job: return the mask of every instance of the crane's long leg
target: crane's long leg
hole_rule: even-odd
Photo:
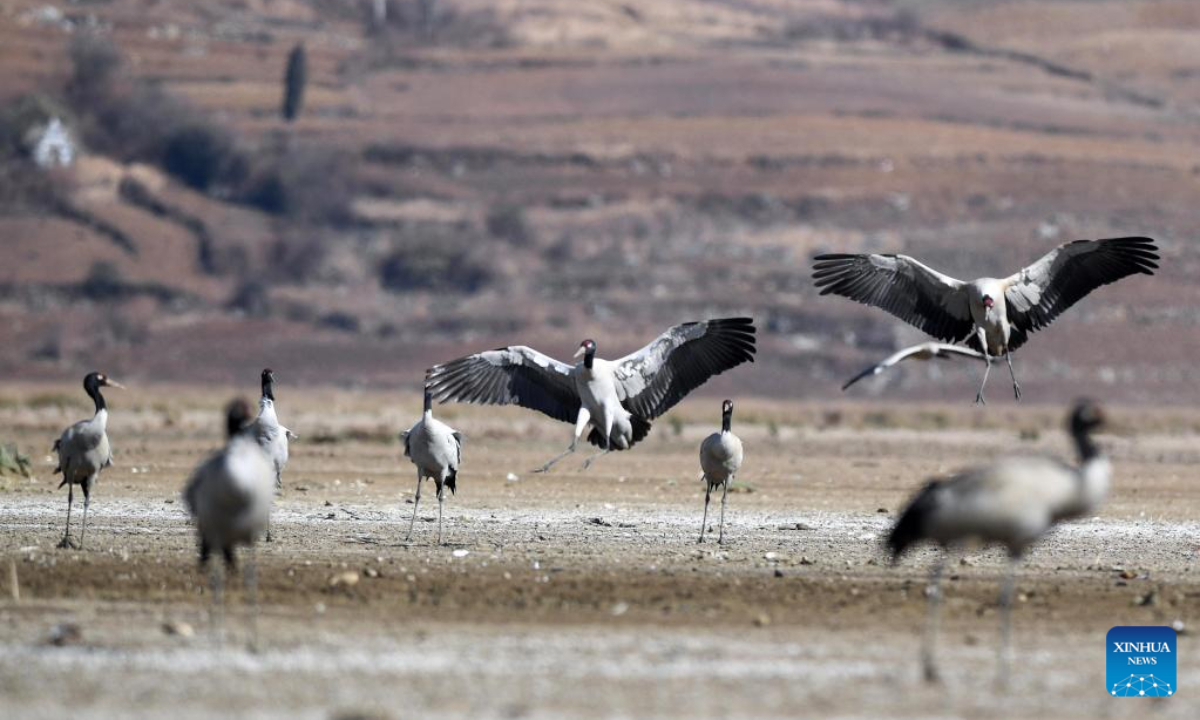
[[[1016,570],[1022,556],[1014,553],[1010,558],[1010,564],[1009,571],[1002,586],[1000,597],[1001,615],[1001,641],[998,656],[998,665],[997,684],[1001,689],[1008,686],[1011,649],[1011,621],[1013,597],[1015,590],[1015,582]]]
[[[723,544],[724,517],[727,497],[729,487],[733,480],[733,475],[727,477],[723,485],[723,491],[721,501],[721,505],[719,525],[719,533],[718,544]]]
[[[259,633],[258,626],[259,610],[257,586],[257,552],[255,543],[251,543],[249,551],[250,556],[244,568],[243,582],[248,596],[250,606],[249,610],[250,614],[249,621],[251,631],[250,650],[258,653],[259,645]]]
[[[411,542],[411,539],[419,505],[421,494],[421,488],[423,480],[423,475],[419,469],[416,493],[414,501],[414,508],[412,516],[410,520],[410,526],[406,538],[406,542]]]
[[[68,483],[69,492],[68,497],[68,509],[66,527],[62,540],[58,543],[57,547],[62,548],[69,548],[71,547],[69,534],[71,517],[71,512],[73,501],[73,484]]]
[[[563,452],[556,456],[539,468],[536,469],[532,472],[539,473],[546,473],[557,463],[569,455],[573,454],[576,450],[576,441],[574,438],[568,448]]]
[[[92,476],[81,485],[84,493],[85,498],[84,517],[80,540],[79,549],[83,551],[85,541],[91,490],[95,481],[95,476]]]
[[[709,506],[711,491],[711,485],[705,475],[703,479],[705,483],[706,488],[704,510],[701,528],[698,543],[703,543],[707,524],[707,515]]]
[[[210,562],[209,567],[210,590],[212,594],[212,605],[210,609],[210,628],[217,646],[219,647],[223,644],[224,624],[224,617],[223,571],[219,562]]]
[[[437,544],[442,546],[443,530],[443,518],[444,496],[444,483],[439,483],[437,487],[437,497],[439,505],[438,510],[438,525]]]
[[[1011,355],[1011,351],[1006,348],[1005,355],[1008,367],[1010,371],[1010,376],[1012,380],[1013,388],[1015,399],[1019,402],[1021,398],[1021,391],[1020,386],[1016,379]]]
[[[536,473],[544,473],[548,471],[558,462],[576,451],[578,440],[590,421],[590,411],[583,407],[581,407],[578,414],[571,442],[568,449],[556,456],[539,468],[533,471]]]
[[[940,618],[941,592],[941,579],[947,560],[948,550],[942,550],[931,571],[930,581],[926,590],[928,597],[928,609],[927,620],[923,639],[921,655],[924,677],[927,682],[936,682],[940,679],[935,661],[934,654]]]
[[[604,446],[604,449],[592,455],[586,459],[582,467],[582,470],[587,470],[592,464],[594,462],[601,457],[608,454],[611,450],[611,440],[606,434]]]
[[[976,338],[985,361],[985,372],[976,399],[976,404],[987,404],[984,395],[984,390],[990,373],[992,362],[992,358],[988,350],[989,346],[986,332],[983,327],[976,326]]]
[[[267,542],[273,542],[273,537],[271,531],[271,523],[270,514],[268,514],[266,527],[265,540]],[[281,489],[281,475],[277,467],[276,472],[275,491],[274,496],[278,496],[279,492]],[[274,503],[272,503],[272,512],[274,509]]]
[[[992,364],[992,358],[985,350],[984,357],[986,362],[985,371],[975,402],[979,404],[987,405],[986,401],[984,397],[984,389],[988,380]]]

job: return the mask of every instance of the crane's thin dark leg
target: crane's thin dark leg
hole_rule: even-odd
[[[984,389],[988,380],[992,364],[992,358],[985,350],[984,355],[986,364],[985,371],[975,402],[979,404],[987,405],[986,401],[984,397]]]
[[[539,468],[534,470],[535,473],[544,473],[549,471],[553,466],[566,457],[576,452],[577,438],[574,438],[569,447],[563,452],[556,456]]]
[[[705,475],[704,480],[706,488],[704,510],[701,529],[698,541],[698,543],[703,543],[707,524],[707,515],[709,506],[711,491],[711,485],[708,481],[707,477]]]
[[[603,456],[609,453],[611,449],[611,437],[606,433],[604,440],[604,445],[603,449],[586,459],[582,467],[582,471],[589,469],[593,462]]]
[[[89,507],[90,507],[90,496],[95,480],[95,475],[85,481],[82,485],[85,499],[84,516],[79,546],[80,551],[84,549]]]
[[[246,589],[250,606],[250,615],[249,622],[251,630],[250,651],[257,652],[259,648],[259,635],[258,624],[259,610],[257,586],[257,554],[256,545],[252,543],[249,549],[250,556],[243,570],[243,583]]]
[[[1001,617],[1001,641],[998,656],[998,664],[997,685],[1001,688],[1007,687],[1009,679],[1009,669],[1011,657],[1011,620],[1016,571],[1021,559],[1020,554],[1012,554],[1010,558],[1009,571],[1002,586],[1000,595]]]
[[[414,500],[414,508],[412,516],[410,520],[410,526],[406,538],[406,542],[411,542],[411,539],[419,505],[421,494],[421,488],[423,480],[423,476],[420,470],[418,470],[418,479],[416,493]]]
[[[62,540],[58,543],[57,547],[62,548],[70,548],[71,546],[69,533],[70,529],[71,512],[73,501],[73,484],[68,483],[69,492],[68,497],[68,509],[66,527]]]
[[[444,497],[444,483],[438,483],[437,488],[437,497],[439,505],[438,514],[438,525],[437,544],[442,546],[443,530],[443,519]]]
[[[575,452],[579,438],[586,429],[590,421],[590,412],[585,408],[581,408],[578,414],[571,442],[568,449],[553,458],[542,466],[534,471],[536,473],[544,473],[548,471],[559,461]]]
[[[209,567],[210,588],[212,595],[212,605],[210,609],[210,627],[215,643],[219,648],[223,643],[224,625],[224,617],[223,571],[220,562],[210,562]],[[207,556],[207,549],[205,546],[202,550],[202,558]]]
[[[1015,399],[1019,402],[1021,398],[1021,390],[1019,384],[1016,379],[1010,350],[1006,349],[1005,355],[1010,372],[1010,376],[1012,380]]]
[[[265,537],[265,542],[273,542],[273,537],[271,531],[271,523],[270,512],[267,518]],[[273,496],[278,496],[281,486],[281,475],[277,469],[276,476],[276,481],[275,485],[276,491]],[[274,512],[274,502],[272,502],[271,512]]]
[[[729,487],[733,480],[733,476],[728,476],[723,485],[723,491],[721,501],[721,505],[719,525],[719,533],[718,544],[723,544],[724,518],[727,496]]]
[[[940,607],[942,598],[941,587],[941,580],[947,560],[948,550],[943,549],[940,554],[931,571],[930,582],[926,589],[928,597],[928,610],[926,626],[923,639],[921,655],[924,677],[927,682],[937,682],[940,678],[936,665],[934,655],[940,619]]]

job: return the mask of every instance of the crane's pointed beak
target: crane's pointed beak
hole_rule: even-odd
[[[577,358],[585,354],[586,350],[585,346],[581,345],[577,350],[572,357]]]
[[[124,385],[109,378],[105,382],[105,386],[120,389],[127,389]]]

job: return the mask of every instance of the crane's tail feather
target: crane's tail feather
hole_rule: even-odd
[[[650,421],[643,418],[636,414],[630,413],[630,421],[632,429],[632,436],[628,447],[631,448],[646,437],[650,432],[652,425]],[[605,448],[605,440],[602,432],[597,427],[593,426],[588,436],[589,443],[599,448]]]
[[[894,525],[886,540],[886,545],[894,564],[910,546],[925,539],[925,526],[927,517],[933,512],[937,505],[936,496],[941,482],[934,479],[925,485],[908,504]]]
[[[445,481],[445,486],[451,491],[452,495],[456,494],[457,468],[450,470],[449,474]]]

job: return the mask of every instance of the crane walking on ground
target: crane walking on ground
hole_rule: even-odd
[[[100,391],[102,387],[124,388],[102,372],[92,372],[84,377],[83,386],[85,391],[94,402],[95,412],[93,417],[76,423],[67,428],[55,442],[53,448],[58,457],[58,465],[53,472],[62,473],[63,479],[59,486],[68,485],[68,512],[64,535],[57,547],[72,548],[70,537],[70,524],[74,485],[80,485],[84,495],[84,519],[78,549],[84,549],[88,514],[91,496],[102,470],[112,465],[112,454],[107,432],[108,411],[105,399]]]
[[[461,463],[462,435],[446,424],[434,418],[432,412],[432,396],[428,388],[424,393],[424,409],[422,418],[407,431],[400,433],[404,446],[404,455],[411,459],[417,470],[417,486],[412,517],[406,540],[410,543],[420,501],[422,481],[427,477],[435,480],[439,505],[437,544],[442,545],[442,523],[445,489],[456,492],[457,476]]]
[[[722,405],[722,425],[721,430],[708,436],[702,443],[700,449],[700,462],[706,488],[704,513],[698,543],[702,543],[707,526],[707,516],[711,493],[714,488],[720,486],[722,490],[718,543],[723,545],[724,520],[726,501],[730,486],[734,481],[743,461],[743,446],[741,441],[732,431],[733,401],[726,399]]]
[[[1026,551],[1057,523],[1089,514],[1102,503],[1111,481],[1111,464],[1092,439],[1092,433],[1106,424],[1101,408],[1091,401],[1078,401],[1066,423],[1080,459],[1076,466],[1045,457],[1009,457],[962,472],[947,479],[931,480],[910,500],[886,539],[894,563],[914,544],[928,540],[942,548],[932,570],[928,593],[929,611],[922,647],[922,663],[926,680],[938,680],[934,654],[941,597],[940,581],[948,556],[962,544],[971,540],[1000,544],[1007,549],[1011,563],[999,597],[1002,617],[998,675],[1001,686],[1007,683],[1011,629],[1011,612],[1016,570]]]

